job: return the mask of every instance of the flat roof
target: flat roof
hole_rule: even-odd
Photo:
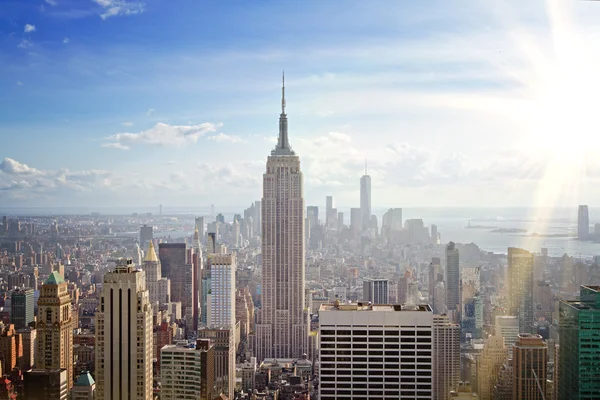
[[[412,305],[402,304],[389,304],[373,305],[373,304],[358,302],[360,303],[340,304],[322,304],[319,310],[322,311],[391,311],[397,312],[408,311],[432,312],[431,307],[427,304]]]

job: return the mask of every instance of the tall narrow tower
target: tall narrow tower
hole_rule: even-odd
[[[73,384],[73,335],[74,323],[71,313],[71,301],[66,282],[58,272],[54,271],[42,286],[38,306],[37,331],[37,350],[35,362],[36,369],[50,370],[67,369],[67,387],[71,388]]]
[[[363,227],[363,229],[368,229],[371,225],[371,178],[368,174],[367,167],[367,163],[365,160],[365,174],[361,177],[360,182],[360,205]]]
[[[262,294],[261,299],[262,307],[258,314],[256,337],[256,355],[259,360],[266,358],[294,358],[308,352],[308,312],[304,310],[305,304],[305,258],[303,178],[300,168],[300,159],[290,147],[288,139],[288,123],[285,111],[285,87],[282,86],[282,109],[279,121],[279,136],[277,145],[268,158],[265,173],[263,177],[262,220]]]
[[[509,315],[518,317],[519,321],[519,333],[534,333],[534,315],[533,292],[533,273],[534,255],[526,250],[515,248],[508,248],[508,276],[509,300],[508,309]]]
[[[458,317],[461,310],[460,274],[459,253],[458,249],[456,247],[454,242],[450,242],[446,247],[446,306],[449,314],[451,314],[453,322],[458,322]]]
[[[131,260],[121,259],[113,272],[105,274],[103,284],[103,291],[100,301],[99,310],[96,314],[97,321],[96,332],[96,364],[97,400],[117,399],[126,400],[149,400],[153,399],[152,382],[152,348],[153,342],[152,309],[150,305],[149,293],[146,288],[145,273],[135,269]]]

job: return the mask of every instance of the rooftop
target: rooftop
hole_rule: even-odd
[[[404,311],[409,311],[432,312],[431,307],[427,304],[414,305],[406,304],[387,304],[375,305],[368,303],[361,302],[348,304],[342,304],[338,302],[331,304],[322,304],[320,307],[320,311],[393,311],[397,312]]]
[[[95,384],[95,382],[91,375],[90,375],[88,371],[83,371],[75,383],[76,386],[91,386]]]
[[[53,272],[52,272],[46,281],[45,284],[53,284],[57,285],[62,283],[66,283],[64,279],[59,272],[55,271]]]

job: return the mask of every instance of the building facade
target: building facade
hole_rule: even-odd
[[[534,255],[526,250],[515,248],[508,248],[508,269],[507,274],[508,280],[509,298],[508,311],[509,315],[518,317],[519,321],[519,333],[534,333],[534,326],[533,277]]]
[[[590,235],[589,224],[589,210],[587,205],[580,205],[578,209],[578,223],[577,227],[578,239],[583,240],[588,239]]]
[[[365,175],[362,176],[360,180],[360,205],[361,213],[363,228],[368,229],[371,224],[371,177],[367,173],[367,168],[365,162]]]
[[[431,399],[434,393],[433,382],[433,314],[429,305],[410,306],[392,305],[342,304],[337,303],[333,305],[322,305],[319,311],[319,347],[320,351],[319,382],[319,399],[324,400],[351,399],[359,400],[380,398],[409,399]]]
[[[271,358],[299,358],[308,351],[308,335],[309,329],[308,312],[305,308],[305,254],[303,178],[300,168],[300,159],[291,148],[288,139],[288,123],[285,111],[285,90],[283,86],[282,91],[282,110],[279,120],[279,134],[277,146],[268,158],[263,181],[262,216],[262,254],[261,309],[258,313],[255,351],[258,359]]]
[[[11,322],[15,325],[15,329],[24,329],[34,322],[34,290],[30,288],[21,288],[13,291],[11,295]]]
[[[451,391],[456,391],[459,383],[461,370],[460,365],[460,325],[450,322],[449,318],[445,315],[440,316],[434,315],[433,322],[433,383],[434,391],[433,400],[440,400],[448,399]]]
[[[488,339],[484,346],[480,356],[477,361],[477,392],[481,400],[492,400],[492,391],[497,379],[498,374],[501,367],[507,357],[506,350],[503,337],[499,335],[494,335]]]
[[[71,309],[71,301],[66,282],[58,272],[54,271],[42,286],[40,297],[38,301],[37,336],[37,348],[35,366],[37,370],[55,370],[66,369],[67,379],[67,389],[71,388],[73,384],[73,337],[74,321]]]
[[[460,320],[459,315],[461,308],[461,297],[460,276],[459,253],[458,249],[456,247],[454,242],[450,242],[446,247],[446,281],[445,285],[446,307],[452,321],[457,322]]]
[[[363,302],[370,302],[373,304],[389,304],[389,283],[387,279],[381,278],[365,278],[363,282]]]
[[[152,352],[153,338],[152,313],[144,272],[135,269],[131,260],[119,259],[114,271],[105,274],[99,309],[96,315],[96,364],[97,400],[122,399],[120,400],[153,400]]]
[[[559,325],[560,345],[555,362],[555,375],[559,377],[554,381],[558,388],[558,400],[579,400],[596,398],[600,392],[600,286],[581,286],[580,291],[580,301],[561,301],[559,307]]]
[[[537,335],[524,333],[519,335],[517,341],[513,346],[513,400],[541,400],[545,399],[546,392],[547,372],[547,346],[541,336]]]

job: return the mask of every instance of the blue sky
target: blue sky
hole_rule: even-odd
[[[208,2],[193,0],[164,1],[88,0],[4,0],[0,9],[0,203],[4,205],[93,206],[207,205],[244,206],[261,197],[261,180],[266,158],[276,139],[280,97],[281,71],[285,68],[290,139],[304,166],[306,204],[322,204],[326,194],[333,194],[340,207],[358,204],[358,184],[365,158],[369,159],[375,206],[490,206],[600,204],[600,190],[595,189],[600,170],[594,151],[594,109],[600,51],[597,46],[600,3],[553,0],[511,1],[269,1]]]

